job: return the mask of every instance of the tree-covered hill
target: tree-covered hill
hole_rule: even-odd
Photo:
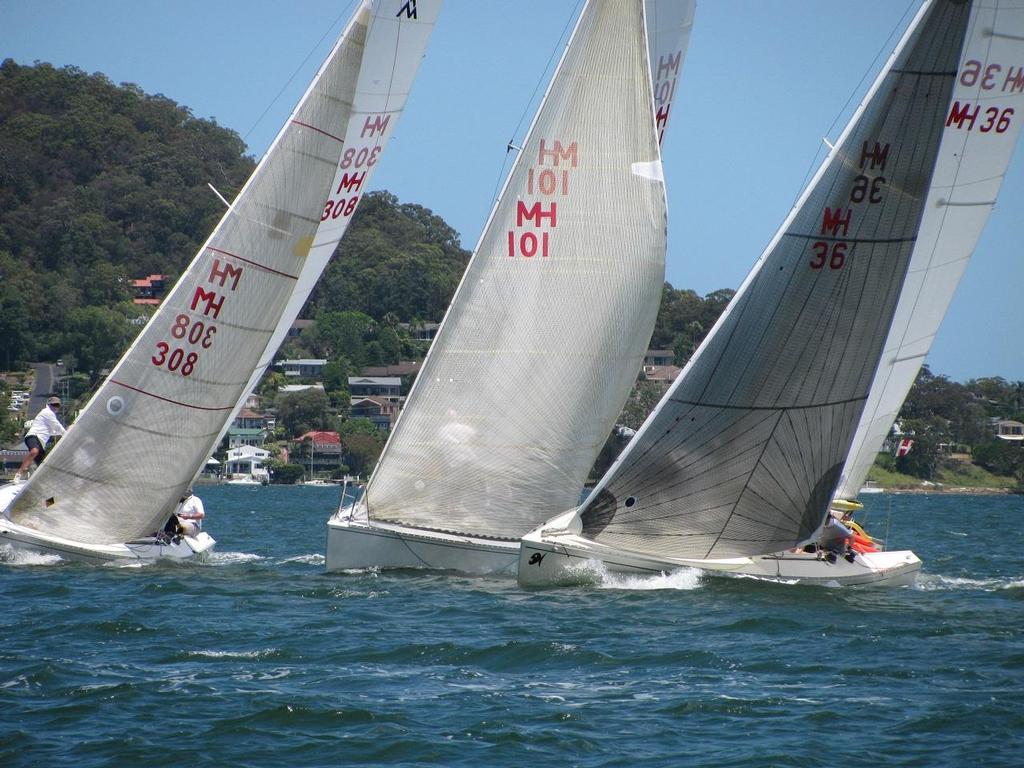
[[[157,273],[176,278],[223,213],[223,205],[208,188],[209,183],[230,198],[255,167],[237,134],[160,95],[148,95],[132,84],[115,85],[101,74],[88,74],[74,67],[22,66],[8,59],[0,64],[0,366],[9,369],[30,360],[73,356],[81,370],[94,371],[118,356],[140,327],[128,321],[145,311],[131,304],[131,279]],[[359,312],[383,327],[399,322],[440,321],[469,258],[453,228],[426,208],[380,191],[365,196],[347,233],[302,315],[308,318],[340,312]],[[652,345],[675,348],[677,362],[685,361],[727,302],[731,291],[718,291],[705,298],[667,285]]]
[[[115,85],[101,74],[89,75],[74,67],[21,66],[10,60],[0,63],[0,342],[0,364],[7,367],[31,357],[52,357],[74,343],[63,335],[76,332],[77,311],[89,306],[109,311],[131,299],[130,279],[156,272],[176,276],[196,251],[224,210],[206,184],[211,183],[226,195],[234,194],[254,166],[237,134],[208,120],[195,118],[189,110],[164,97],[147,95],[134,85]]]

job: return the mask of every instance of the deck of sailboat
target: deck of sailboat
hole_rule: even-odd
[[[666,573],[685,568],[697,569],[707,576],[743,578],[787,584],[826,586],[859,586],[892,587],[913,584],[923,563],[910,550],[857,554],[852,562],[841,557],[831,561],[814,553],[791,551],[760,556],[707,560],[663,557],[608,547],[567,532],[545,535],[543,529],[527,535],[522,541],[518,577],[521,587],[540,587],[591,583],[604,572],[646,576]]]

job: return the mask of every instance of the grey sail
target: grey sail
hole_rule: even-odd
[[[628,448],[580,509],[584,536],[611,547],[679,558],[721,558],[777,552],[807,539],[823,521],[866,399],[905,277],[932,177],[972,3],[941,0],[923,8],[843,135],[700,349]]]
[[[548,91],[365,494],[369,518],[417,526],[517,538],[555,512],[573,504],[631,388],[652,331],[664,276],[666,212],[648,66],[643,1],[591,0],[584,9]]]

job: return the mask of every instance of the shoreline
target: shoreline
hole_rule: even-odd
[[[1012,495],[1021,493],[1013,488],[998,487],[930,486],[928,487],[890,487],[881,489],[880,493],[891,494],[923,495],[932,494],[969,495]]]

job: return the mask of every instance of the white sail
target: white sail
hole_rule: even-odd
[[[1020,117],[1024,112],[1024,8],[1018,3],[978,3],[971,20],[952,98],[956,107],[947,118],[933,180],[925,205],[925,211],[905,282],[875,378],[842,475],[837,498],[850,499],[857,497],[929,350],[982,231],[993,208],[1020,132]]]
[[[389,47],[365,57],[379,67],[380,57],[394,56],[399,37],[409,28],[417,42],[425,36],[417,17],[436,4],[422,1],[412,4],[363,2],[281,132],[214,231],[146,327],[11,507],[10,520],[52,535],[86,543],[102,544],[128,541],[158,529],[205,460],[248,385],[312,258],[325,263],[343,230],[331,212],[341,205],[344,218],[354,209],[352,183],[339,185],[347,170],[351,177],[361,170],[343,168],[347,152],[354,150],[353,163],[361,157],[357,146],[345,145],[368,38]],[[388,135],[387,113],[366,117],[364,139]],[[367,88],[368,105],[387,88],[381,83]],[[372,145],[366,145],[366,163],[373,154]],[[374,103],[386,107],[384,97]]]
[[[585,6],[546,95],[364,496],[371,519],[517,538],[537,523],[574,501],[631,388],[652,331],[664,275],[666,211],[652,99],[642,1],[593,0]]]
[[[409,3],[405,0],[377,0],[373,21],[370,25],[346,129],[342,135],[345,149],[339,161],[332,193],[322,213],[318,241],[337,243],[345,233],[362,196],[370,187],[372,177],[400,118],[428,43],[441,6],[441,0],[428,3]],[[220,442],[250,392],[254,389],[273,360],[294,321],[304,306],[334,251],[324,247],[311,250],[299,275],[287,306],[238,404],[223,428],[216,445]]]
[[[707,338],[630,445],[580,509],[583,537],[613,548],[680,558],[724,558],[778,552],[808,538],[822,521],[864,405],[909,264],[947,117],[972,3],[940,0],[924,6],[832,151]]]
[[[655,115],[659,144],[663,143],[680,79],[695,15],[695,0],[645,0],[650,65],[653,87]]]

